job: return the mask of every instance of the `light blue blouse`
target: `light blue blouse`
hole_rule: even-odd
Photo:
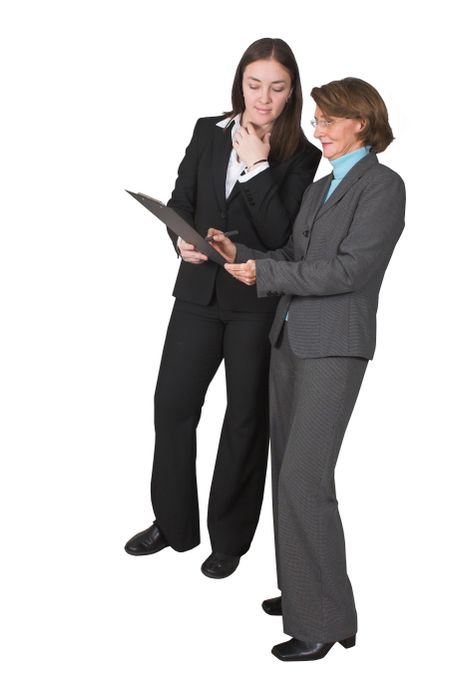
[[[334,160],[330,160],[333,168],[333,177],[327,194],[325,198],[325,202],[329,198],[341,181],[354,165],[370,152],[370,146],[366,146],[341,156]]]

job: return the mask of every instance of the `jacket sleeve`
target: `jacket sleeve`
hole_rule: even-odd
[[[352,292],[364,286],[373,275],[385,269],[404,226],[405,198],[405,190],[402,178],[393,172],[387,172],[368,184],[362,193],[347,235],[342,241],[335,256],[330,258],[311,262],[306,260],[294,262],[265,259],[256,261],[257,293],[259,297],[275,294],[281,295],[316,296],[333,295]]]
[[[198,120],[195,126],[191,140],[185,151],[185,155],[178,169],[178,174],[173,192],[167,205],[174,209],[185,221],[194,227],[194,219],[197,182],[198,143],[200,120]],[[168,233],[173,243],[175,250],[178,254],[176,243],[178,238],[177,235],[167,228]]]
[[[251,259],[258,260],[270,258],[271,260],[282,261],[293,261],[294,259],[293,235],[291,234],[285,246],[279,249],[272,251],[262,251],[250,248],[245,245],[238,243],[236,245],[236,256],[234,262],[237,263],[244,263]]]
[[[282,247],[287,241],[291,233],[294,220],[299,210],[304,191],[312,182],[321,157],[320,150],[309,144],[305,150],[293,159],[282,183],[277,185],[273,180],[271,168],[266,169],[247,182],[239,183],[240,192],[250,213],[251,219],[262,243],[268,250]]]

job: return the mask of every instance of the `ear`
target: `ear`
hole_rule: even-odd
[[[360,126],[359,131],[361,132],[367,125],[367,120],[363,118],[361,118],[360,121]]]

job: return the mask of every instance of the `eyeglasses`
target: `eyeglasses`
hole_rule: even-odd
[[[312,119],[310,123],[314,129],[318,127],[323,128],[328,128],[332,126],[338,120],[333,120],[329,121],[325,120],[320,120]]]

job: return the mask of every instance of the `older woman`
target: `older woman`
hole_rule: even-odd
[[[378,163],[377,155],[393,140],[386,107],[378,92],[369,84],[353,77],[312,89],[312,96],[317,106],[312,124],[325,156],[333,165],[333,173],[311,185],[306,191],[288,245],[265,254],[231,242],[214,229],[216,246],[233,264],[226,265],[229,273],[248,286],[256,283],[258,297],[281,296],[270,335],[272,347],[270,388],[274,518],[278,577],[282,596],[264,601],[263,608],[268,614],[283,615],[284,631],[294,639],[275,646],[272,654],[285,661],[319,659],[326,655],[336,641],[348,648],[355,644],[357,620],[352,589],[346,570],[344,537],[335,493],[334,470],[341,443],[361,386],[367,364],[374,354],[378,296],[384,274],[404,224],[405,194],[403,180],[389,168]]]

